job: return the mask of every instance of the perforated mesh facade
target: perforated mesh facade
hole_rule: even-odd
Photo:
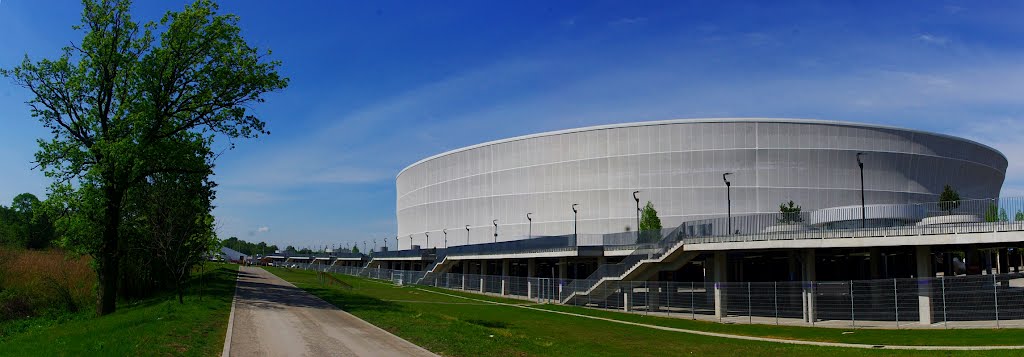
[[[946,183],[955,187],[963,198],[998,197],[1008,163],[1001,153],[984,145],[949,136],[895,128],[839,122],[778,119],[695,119],[637,123],[585,128],[532,135],[476,145],[427,158],[406,168],[397,177],[397,216],[399,237],[414,236],[414,245],[443,246],[441,230],[448,229],[448,246],[467,244],[466,225],[470,225],[469,243],[491,242],[494,238],[492,220],[498,219],[498,240],[522,239],[528,235],[526,212],[533,212],[533,236],[573,234],[572,203],[578,203],[579,234],[622,232],[626,226],[636,230],[634,190],[640,190],[641,204],[651,200],[667,228],[686,220],[724,216],[727,210],[722,172],[732,172],[732,215],[777,212],[780,202],[794,200],[806,210],[860,204],[860,180],[855,154],[864,151],[866,202],[870,204],[934,202]],[[408,249],[409,239],[400,239],[400,249]],[[422,233],[430,231],[429,245]]]

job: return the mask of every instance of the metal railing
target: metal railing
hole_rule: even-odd
[[[573,300],[576,306],[634,312],[640,314],[717,321],[727,323],[744,323],[863,328],[987,328],[1024,327],[1024,273],[920,278],[831,281],[718,282],[613,281],[602,285],[603,294],[589,294]],[[425,277],[425,272],[351,267],[336,267],[312,264],[298,264],[297,268],[310,269],[402,283],[423,285],[546,303],[561,303],[570,293],[568,286],[593,284],[597,281],[585,281],[581,284],[565,279],[448,273]],[[716,308],[716,288],[722,305]],[[922,319],[921,312],[930,315]]]

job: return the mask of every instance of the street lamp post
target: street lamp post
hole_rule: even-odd
[[[411,234],[409,235],[410,243],[410,250],[412,249],[413,241],[413,235]]]
[[[732,236],[733,232],[731,226],[731,182],[727,180],[727,176],[733,174],[730,172],[726,172],[728,173],[723,173],[722,177],[727,187],[727,234]]]
[[[376,239],[373,239],[373,244],[374,248],[370,250],[372,251],[371,252],[375,251],[373,250],[376,249],[377,245],[376,247]]]
[[[528,220],[528,239],[532,239],[532,221],[531,214],[533,213],[527,213],[526,216]]]
[[[860,173],[860,181],[861,185],[860,189],[861,193],[862,219],[862,228],[866,228],[866,215],[864,185],[864,165],[861,159],[861,155],[867,155],[859,151],[856,155],[856,160],[859,167]]]
[[[447,248],[447,234],[446,229],[443,229],[444,241],[444,248]]]
[[[426,236],[425,241],[425,246],[428,250],[430,248],[429,245],[429,232],[424,232],[425,236]]]
[[[636,203],[636,217],[637,223],[636,227],[637,237],[637,243],[640,243],[640,216],[641,210],[639,205],[640,201],[637,195],[640,191],[634,191],[633,193],[633,197]]]
[[[578,212],[576,208],[577,204],[573,203],[575,204],[572,204],[572,209],[574,213],[574,238],[577,242],[578,244],[578,227],[577,220]]]
[[[493,219],[492,222],[494,226],[494,242],[496,243],[498,235],[497,231],[498,227],[497,223],[497,219]]]
[[[363,241],[364,249],[363,251],[365,251],[363,252],[367,251],[367,242],[365,241]]]
[[[465,228],[467,232],[466,239],[466,245],[469,245],[469,241],[470,227],[469,225],[466,225]]]

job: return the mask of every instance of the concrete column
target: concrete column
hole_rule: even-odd
[[[802,298],[803,302],[803,313],[805,322],[809,322],[813,323],[816,319],[816,293],[815,289],[816,285],[816,253],[814,249],[806,249],[803,253],[803,276],[802,280],[803,290]]]
[[[714,284],[714,294],[715,316],[717,318],[725,317],[727,312],[726,300],[724,283],[726,282],[727,274],[727,257],[724,251],[716,251],[712,259],[712,272]]]
[[[534,282],[531,278],[536,277],[536,258],[527,258],[527,276],[528,280],[527,287],[528,299],[534,295]]]
[[[795,251],[788,251],[787,257],[789,276],[789,281],[797,281],[797,276],[799,272],[797,266],[797,262],[796,255]]]
[[[558,265],[558,279],[563,280],[567,278],[567,264],[568,266],[567,258],[563,257],[559,258]]]
[[[915,252],[916,262],[919,310],[920,322],[923,325],[932,325],[931,289],[932,280],[933,276],[931,250],[931,246],[915,246]]]
[[[953,256],[953,252],[947,252],[942,255],[944,259],[943,270],[944,277],[948,277],[955,276],[955,272]]]
[[[487,260],[480,260],[480,272],[479,279],[480,281],[479,290],[481,293],[485,293],[486,283],[485,277],[488,273],[487,264]]]
[[[1000,248],[997,252],[997,258],[998,274],[1005,274],[1010,272],[1009,267],[1010,266],[1008,250],[1005,248]]]
[[[981,263],[982,261],[980,252],[976,248],[972,247],[968,247],[967,251],[965,252],[967,273],[969,275],[979,275],[983,267]]]
[[[510,263],[509,259],[502,259],[501,262],[502,276],[501,281],[501,295],[505,295],[509,294],[507,289],[509,284]]]
[[[623,309],[626,313],[627,312],[631,311],[631,291],[633,289],[624,289],[623,292]]]
[[[870,247],[869,250],[869,265],[870,275],[871,279],[877,279],[881,278],[879,270],[879,266],[881,262],[880,248],[876,247]]]
[[[993,252],[990,250],[985,250],[983,254],[984,254],[984,258],[985,262],[984,264],[985,268],[985,271],[987,275],[991,275],[993,272],[992,268],[993,264],[992,265],[993,258],[992,260]]]

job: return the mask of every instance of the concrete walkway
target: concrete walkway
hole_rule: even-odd
[[[437,356],[428,351],[364,321],[294,286],[282,279],[260,268],[252,267],[240,267],[239,274],[225,355],[238,356]]]

